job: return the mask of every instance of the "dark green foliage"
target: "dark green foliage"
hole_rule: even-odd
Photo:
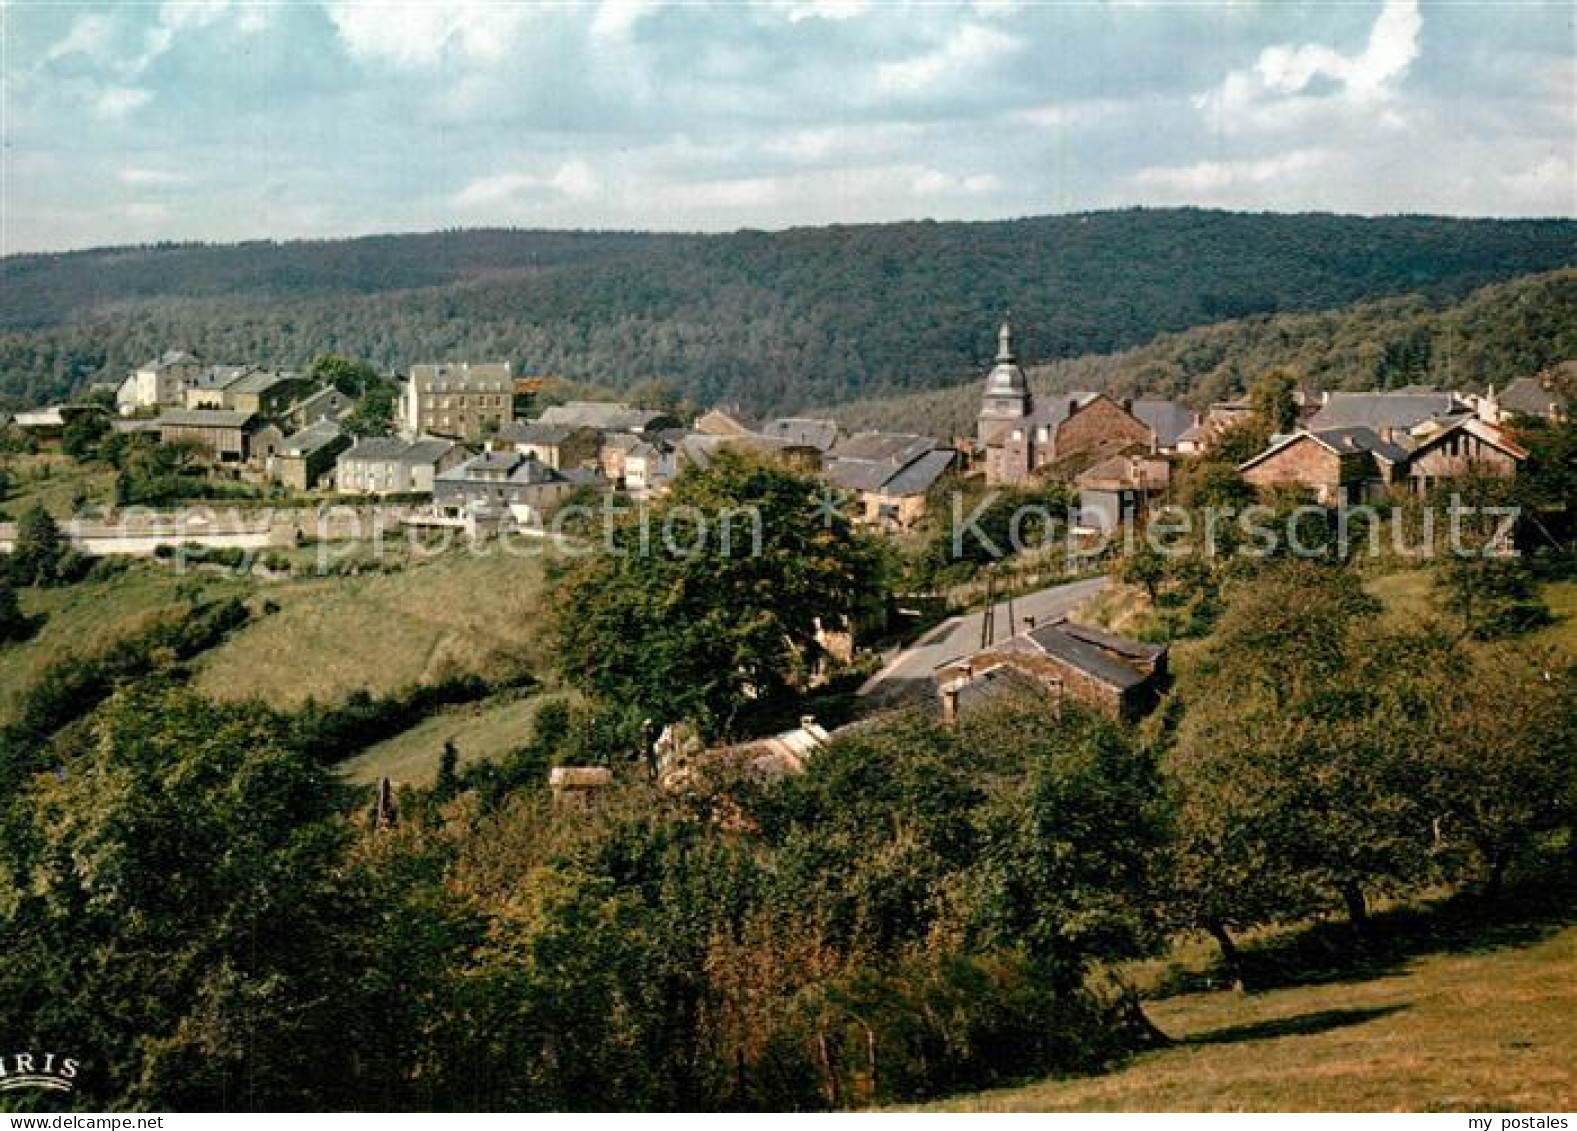
[[[706,469],[688,468],[659,502],[615,527],[612,548],[592,553],[569,573],[556,603],[554,628],[560,667],[571,683],[659,728],[669,722],[690,720],[712,735],[732,733],[745,707],[759,714],[789,701],[825,656],[817,638],[818,623],[834,629],[868,614],[880,601],[879,560],[869,539],[854,530],[845,515],[825,505],[825,489],[816,479],[725,451]]]
[[[5,571],[12,584],[20,586],[51,586],[71,583],[81,574],[82,561],[71,549],[57,522],[41,505],[35,505],[24,512],[17,524],[15,540],[12,551],[4,560]]]
[[[36,633],[44,618],[29,616],[22,610],[16,591],[8,581],[0,576],[0,645],[26,640]]]
[[[1551,612],[1538,595],[1531,570],[1524,560],[1514,557],[1487,557],[1476,555],[1448,555],[1437,566],[1435,578],[1436,588],[1445,606],[1459,618],[1465,632],[1480,641],[1516,635],[1533,630],[1551,622]]]
[[[1176,397],[1198,409],[1247,391],[1259,373],[1283,367],[1309,389],[1360,390],[1395,387],[1417,381],[1480,392],[1491,382],[1498,387],[1577,355],[1577,273],[1568,269],[1489,286],[1462,299],[1388,298],[1321,313],[1259,316],[1160,335],[1145,346],[1116,353],[1034,365],[1028,369],[1032,388],[1041,393],[1098,388],[1119,397],[1142,394]],[[944,435],[972,432],[980,401],[979,367],[950,389],[871,399],[840,405],[836,413],[847,427],[912,429]],[[1422,336],[1430,342],[1431,364],[1426,377],[1394,373],[1387,367],[1385,343]]]
[[[103,413],[86,411],[73,414],[62,430],[61,447],[66,454],[79,461],[84,461],[97,457],[100,443],[110,434],[110,426],[108,418]]]
[[[418,684],[386,696],[379,697],[359,688],[338,704],[324,705],[310,700],[293,718],[295,746],[327,766],[403,731],[441,707],[479,701],[500,688],[475,674],[462,674],[431,683]]]
[[[1496,280],[1571,264],[1574,226],[1567,222],[1252,215],[1186,210],[1135,210],[987,223],[910,223],[700,236],[488,231],[229,247],[176,246],[10,257],[0,267],[0,393],[21,402],[48,402],[95,380],[113,380],[175,343],[213,360],[248,360],[303,367],[327,345],[389,371],[446,357],[500,357],[530,371],[627,386],[651,377],[666,377],[699,403],[738,398],[762,410],[953,385],[978,374],[991,356],[995,317],[1011,306],[1034,358],[1071,357],[1138,346],[1163,332],[1253,315],[1328,309],[1371,297],[1409,293],[1447,300]],[[1412,381],[1428,347],[1430,365],[1501,345],[1412,334],[1418,346],[1369,356],[1367,376],[1395,385]],[[1196,372],[1212,369],[1222,352],[1209,339],[1177,360]],[[1553,306],[1524,321],[1570,317]]]

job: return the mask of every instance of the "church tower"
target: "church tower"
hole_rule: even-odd
[[[1000,447],[1016,425],[1021,428],[1023,420],[1030,414],[1032,407],[1026,376],[1019,365],[1014,350],[1010,325],[1004,320],[999,330],[999,344],[994,366],[987,377],[981,408],[977,420],[977,439],[986,448]]]

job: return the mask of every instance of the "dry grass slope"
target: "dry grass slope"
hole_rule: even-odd
[[[1064,1110],[1420,1110],[1483,1111],[1570,1110],[1577,1104],[1577,1025],[1577,928],[1569,928],[1526,948],[1426,957],[1395,974],[1367,981],[1300,987],[1243,996],[1228,991],[1185,995],[1152,1004],[1148,1012],[1180,1044],[1144,1055],[1109,1076],[1049,1082],[953,1099],[937,1106],[944,1110],[997,1111]]]
[[[359,688],[379,695],[454,673],[496,674],[507,665],[534,665],[542,610],[544,567],[542,559],[494,552],[475,555],[458,550],[394,573],[305,579],[270,588],[267,595],[281,607],[247,627],[202,660],[196,682],[200,691],[219,699],[260,698],[278,707],[294,707],[311,697],[332,702]]]

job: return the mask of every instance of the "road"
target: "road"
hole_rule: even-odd
[[[979,650],[985,611],[981,610],[951,618],[929,631],[917,642],[896,655],[860,688],[858,694],[873,703],[882,703],[915,695],[930,695],[934,670],[941,665]],[[1014,597],[1013,613],[1020,620],[1031,615],[1040,623],[1067,613],[1104,587],[1108,580],[1102,576],[1051,587]],[[996,606],[995,639],[999,642],[1013,633],[1009,626],[1008,603],[1004,601]]]

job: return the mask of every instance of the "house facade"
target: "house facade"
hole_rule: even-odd
[[[461,462],[465,455],[463,447],[444,439],[426,439],[410,441],[395,437],[379,437],[362,440],[340,453],[335,464],[335,488],[341,494],[367,495],[432,494],[436,476]]]
[[[1329,506],[1358,504],[1378,497],[1396,476],[1407,457],[1406,450],[1365,427],[1305,429],[1274,440],[1266,449],[1238,467],[1245,480],[1258,489],[1302,488],[1311,492],[1318,503]]]
[[[193,354],[180,350],[170,350],[133,371],[122,383],[117,391],[117,408],[125,415],[147,408],[181,405],[184,391],[188,383],[204,370],[202,362]]]
[[[1504,429],[1474,417],[1462,417],[1415,438],[1416,442],[1407,455],[1403,477],[1410,492],[1420,497],[1429,495],[1439,484],[1458,481],[1471,476],[1498,478],[1513,478],[1530,453]]]
[[[511,450],[490,450],[466,460],[436,475],[433,482],[434,509],[441,517],[449,519],[498,519],[507,516],[522,525],[539,525],[546,512],[577,487],[594,479],[588,472],[566,475],[532,456]]]
[[[584,467],[597,462],[602,435],[596,430],[585,426],[544,424],[538,421],[512,421],[502,426],[494,438],[494,447],[507,446],[522,454],[532,456],[548,466],[560,470]]]
[[[327,474],[333,470],[337,457],[352,445],[352,438],[343,432],[337,420],[323,418],[284,438],[267,465],[268,477],[292,490],[305,492],[316,488]]]
[[[478,440],[495,431],[513,418],[514,383],[509,362],[475,363],[414,364],[407,380],[401,385],[396,413],[402,430],[411,435],[430,435],[453,439]]]
[[[854,434],[838,442],[828,455],[822,473],[829,484],[852,495],[858,504],[855,519],[866,524],[894,528],[906,528],[925,515],[929,493],[940,478],[957,463],[959,453],[929,437],[907,434],[870,432]]]
[[[1080,474],[1076,480],[1080,501],[1080,525],[1101,530],[1112,530],[1122,525],[1142,522],[1164,502],[1171,482],[1171,464],[1167,459],[1156,456],[1120,455],[1101,461]]]
[[[220,409],[171,409],[161,415],[158,422],[161,441],[165,443],[190,442],[204,449],[215,463],[223,465],[242,465],[253,456],[252,435],[260,426],[258,419],[251,413]]]

